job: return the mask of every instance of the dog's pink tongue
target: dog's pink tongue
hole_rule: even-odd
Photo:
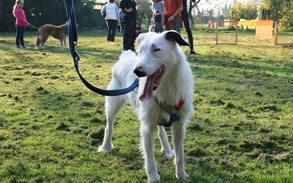
[[[149,100],[153,95],[153,87],[154,81],[156,77],[156,73],[152,75],[147,77],[147,79],[146,83],[144,87],[143,93],[139,98],[139,100],[144,101]]]

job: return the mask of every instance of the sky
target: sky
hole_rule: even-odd
[[[214,8],[218,6],[222,7],[226,4],[228,4],[229,5],[234,3],[236,1],[234,0],[201,0],[201,3],[200,1],[199,6],[203,7],[204,9],[209,8]],[[252,0],[237,0],[237,2],[239,2],[244,3],[254,1]]]
[[[235,0],[201,0],[201,3],[200,1],[199,6],[200,10],[204,9],[205,10],[213,8],[216,11],[220,8],[218,7],[222,8],[227,4],[229,8],[230,3],[231,4],[234,4]],[[237,2],[245,3],[250,2],[261,2],[261,0],[237,0]]]

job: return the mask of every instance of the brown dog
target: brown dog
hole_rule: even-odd
[[[51,36],[59,40],[60,40],[60,48],[66,48],[66,39],[68,35],[68,27],[69,25],[68,20],[65,24],[58,26],[47,24],[43,25],[39,28],[38,33],[37,39],[35,47],[38,48],[45,48],[44,43],[45,45],[46,40]]]

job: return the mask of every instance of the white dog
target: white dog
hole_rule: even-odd
[[[152,32],[141,34],[138,39],[138,55],[130,51],[123,52],[113,69],[112,80],[108,87],[110,89],[124,88],[130,85],[136,79],[135,74],[140,78],[138,90],[132,92],[124,96],[106,97],[106,112],[107,126],[105,130],[104,138],[103,142],[98,151],[103,152],[109,151],[113,149],[112,140],[114,119],[125,102],[129,101],[134,108],[141,122],[140,127],[143,154],[145,159],[145,167],[149,182],[161,180],[157,170],[154,153],[154,133],[158,128],[158,134],[162,147],[161,151],[168,157],[174,156],[174,153],[170,147],[166,133],[163,127],[158,125],[168,125],[171,113],[176,113],[175,116],[180,118],[172,124],[172,140],[175,153],[176,177],[182,179],[188,176],[184,168],[184,146],[185,126],[189,120],[188,118],[193,109],[192,103],[193,91],[194,86],[192,73],[183,51],[179,45],[189,45],[176,31],[168,31],[159,34]]]

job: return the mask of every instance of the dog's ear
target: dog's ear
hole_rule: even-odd
[[[179,45],[184,46],[189,46],[189,43],[184,39],[182,37],[177,31],[171,30],[169,31],[167,31],[165,35],[165,38],[169,41],[176,41]]]

